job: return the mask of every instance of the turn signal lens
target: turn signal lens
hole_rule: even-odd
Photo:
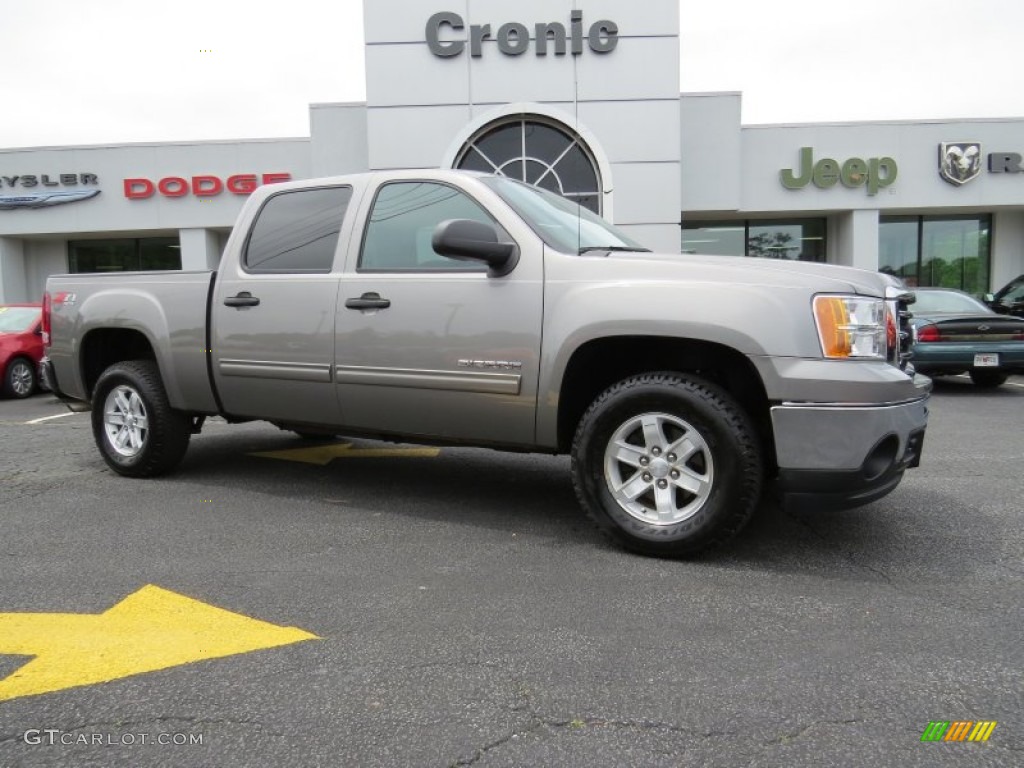
[[[895,328],[890,330],[887,323],[887,313],[884,300],[858,296],[836,295],[819,295],[814,298],[814,314],[823,354],[829,359],[886,359],[887,345],[890,334],[895,332]]]
[[[917,342],[930,343],[939,342],[943,340],[940,332],[936,326],[932,325],[926,325],[918,329],[917,338]]]

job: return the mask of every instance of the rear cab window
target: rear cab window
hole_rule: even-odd
[[[331,273],[340,233],[353,191],[351,186],[338,186],[286,191],[272,195],[264,203],[257,215],[246,242],[242,258],[242,267],[248,273],[293,274]]]

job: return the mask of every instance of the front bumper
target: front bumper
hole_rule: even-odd
[[[918,396],[901,402],[880,404],[822,403],[784,403],[771,409],[779,471],[779,487],[788,506],[840,509],[858,506],[877,500],[890,492],[899,484],[905,470],[919,464],[926,430],[931,383],[926,377],[917,376],[914,383]]]

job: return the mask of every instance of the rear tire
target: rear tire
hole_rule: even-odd
[[[37,377],[34,366],[29,358],[17,357],[10,361],[4,376],[3,391],[6,396],[19,399],[27,398],[37,390]]]
[[[92,422],[94,438],[104,460],[118,474],[131,477],[152,477],[167,473],[178,465],[186,452],[191,434],[191,419],[185,414],[174,410],[170,407],[157,365],[153,361],[139,360],[114,364],[99,377],[93,395]]]
[[[972,381],[977,387],[987,389],[996,388],[1004,384],[1008,379],[1008,374],[997,371],[976,370],[972,370],[968,373]]]
[[[579,501],[595,525],[614,542],[634,552],[657,556],[686,556],[713,547],[731,538],[749,521],[761,497],[763,466],[759,442],[750,418],[725,390],[695,376],[670,373],[650,373],[627,378],[602,393],[584,414],[576,433],[572,450],[572,475]]]

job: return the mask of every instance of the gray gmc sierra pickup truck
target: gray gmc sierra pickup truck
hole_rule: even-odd
[[[229,421],[265,420],[305,436],[336,434],[571,455],[573,481],[582,507],[601,530],[628,549],[654,555],[690,554],[728,538],[746,524],[770,482],[788,502],[848,508],[884,497],[920,459],[931,383],[908,366],[910,296],[885,275],[836,266],[768,260],[651,253],[602,219],[553,194],[504,178],[448,171],[400,171],[264,185],[247,200],[216,271],[53,276],[44,294],[45,381],[71,408],[91,409],[95,441],[107,465],[124,476],[149,477],[175,469],[207,416],[219,414]]]

